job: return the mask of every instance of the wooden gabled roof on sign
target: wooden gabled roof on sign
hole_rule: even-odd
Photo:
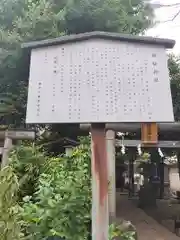
[[[147,44],[164,46],[166,48],[173,48],[175,44],[175,41],[170,39],[157,38],[151,37],[140,36],[124,34],[115,33],[107,32],[95,31],[93,32],[83,33],[81,34],[67,35],[52,39],[43,40],[39,41],[35,41],[22,44],[22,48],[31,48],[29,49],[44,47],[69,43],[81,41],[98,38],[99,39],[103,39],[129,42],[134,43]]]

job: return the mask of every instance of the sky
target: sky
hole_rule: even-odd
[[[179,6],[171,7],[165,7],[158,9],[155,11],[156,17],[156,21],[160,22],[159,24],[155,24],[157,25],[151,29],[147,31],[147,35],[149,36],[160,37],[164,38],[175,39],[176,40],[176,44],[173,50],[174,53],[176,54],[180,54],[180,13],[172,22],[173,17],[180,11],[180,4]],[[152,0],[153,3],[160,3],[165,5],[167,4],[171,4],[180,3],[180,0]]]

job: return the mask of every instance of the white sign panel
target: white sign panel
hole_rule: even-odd
[[[166,53],[164,47],[153,45],[98,39],[89,39],[89,40],[48,47],[33,49],[31,55],[31,60],[27,114],[27,123],[76,123],[115,122],[170,122],[174,121],[171,95]]]

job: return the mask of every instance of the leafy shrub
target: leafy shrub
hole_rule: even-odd
[[[19,207],[16,202],[17,199],[18,183],[17,179],[11,167],[4,167],[0,172],[0,239],[3,240],[20,240],[22,236],[21,231],[21,224],[18,217],[18,213]]]
[[[30,197],[24,197],[25,202],[22,208],[22,215],[25,222],[24,231],[28,237],[27,239],[35,240],[46,239],[51,236],[58,236],[66,239],[67,240],[83,240],[88,239],[91,207],[91,191],[90,168],[90,154],[89,147],[85,145],[81,145],[80,147],[74,149],[72,156],[68,157],[54,158],[49,159],[45,165],[43,171],[40,175],[37,186],[36,192]]]
[[[135,227],[129,222],[122,220],[120,224],[114,224],[110,225],[109,230],[109,240],[121,239],[122,240],[137,240],[137,236]]]
[[[88,139],[81,139],[82,144],[74,150],[71,156],[64,156],[57,158],[47,158],[33,145],[19,146],[13,150],[11,157],[11,167],[6,167],[0,171],[0,240],[48,240],[85,240],[90,239],[91,225],[91,179],[90,162],[91,164],[89,141]],[[131,227],[132,225],[124,221],[118,225],[112,224],[109,229],[110,240],[114,240],[118,237],[123,240],[136,240],[135,228]],[[22,199],[17,198],[18,188],[19,190],[18,179],[20,183],[20,191]],[[30,184],[30,190],[28,190],[28,181]],[[18,199],[21,207],[17,203]],[[33,194],[26,195],[28,192]]]
[[[20,145],[15,147],[11,153],[10,158],[11,165],[18,179],[19,185],[19,190],[18,194],[19,196],[19,200],[22,201],[22,198],[27,195],[31,195],[34,193],[36,184],[37,184],[38,178],[41,172],[43,167],[46,160],[46,158],[42,151],[36,146],[33,144],[28,144],[26,145]]]

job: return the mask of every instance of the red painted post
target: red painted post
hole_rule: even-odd
[[[107,162],[106,141],[106,137],[105,124],[92,124],[91,127],[92,150],[92,163],[91,161],[92,169],[92,240],[108,240],[109,217],[108,204],[108,166]]]

